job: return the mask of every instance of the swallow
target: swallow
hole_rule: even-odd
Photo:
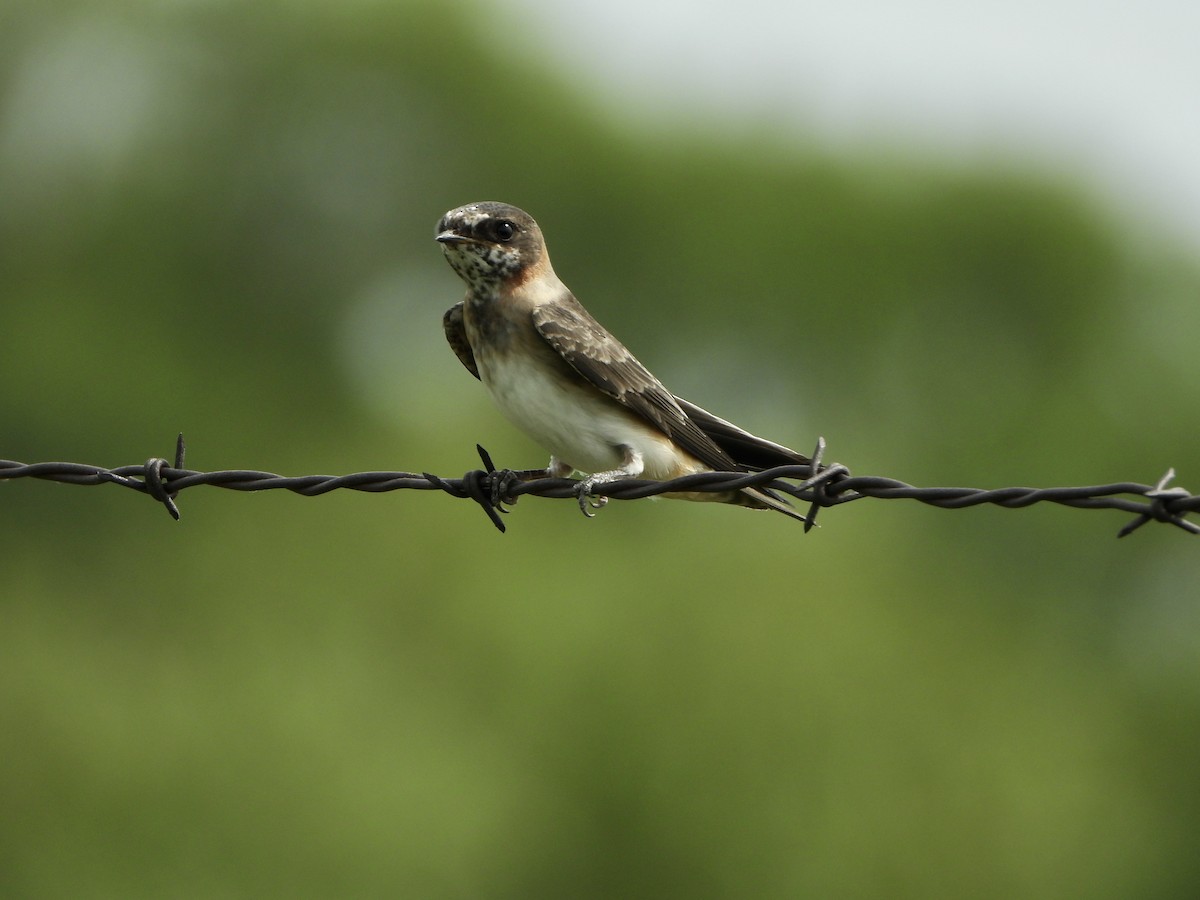
[[[446,311],[443,322],[446,339],[465,368],[480,380],[503,415],[551,454],[548,467],[521,473],[528,477],[584,475],[576,489],[582,511],[605,504],[601,486],[614,480],[641,477],[661,481],[708,471],[750,472],[777,466],[809,463],[808,458],[784,446],[756,436],[671,393],[627,348],[595,320],[554,272],[540,228],[529,214],[509,204],[481,201],[446,212],[437,226],[436,239],[451,267],[467,285],[465,298]],[[756,509],[772,509],[801,520],[805,519],[769,489],[751,487],[727,492],[672,492],[663,496],[692,500],[718,501]]]

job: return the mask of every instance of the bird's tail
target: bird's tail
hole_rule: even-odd
[[[756,471],[786,465],[804,465],[810,462],[809,458],[780,444],[758,437],[682,398],[676,397],[677,402],[691,420],[741,467],[748,471]],[[767,488],[745,488],[730,497],[727,502],[755,509],[772,509],[799,520],[806,521],[784,498]]]
[[[769,489],[757,488],[744,488],[730,502],[752,509],[768,509],[777,511],[800,521],[807,521],[805,517],[794,509],[788,501]]]
[[[676,397],[678,403],[685,413],[704,433],[739,465],[751,471],[755,471],[778,466],[804,464],[810,462],[809,458],[785,446],[754,435],[686,400]]]

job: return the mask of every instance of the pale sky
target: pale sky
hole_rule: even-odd
[[[836,145],[859,146],[880,141],[949,158],[1011,156],[1079,174],[1137,224],[1168,229],[1200,248],[1200,4],[1193,0],[1142,0],[1137,4],[1082,0],[933,0],[826,2],[803,0],[660,0],[508,0],[506,11],[524,10],[518,25],[567,73],[596,87],[632,120],[651,125],[662,114],[720,112],[756,122],[770,121]]]

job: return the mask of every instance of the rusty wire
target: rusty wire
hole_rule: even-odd
[[[757,472],[714,472],[695,474],[664,482],[630,478],[603,484],[603,496],[616,500],[633,500],[675,491],[720,492],[760,486],[786,494],[809,505],[805,532],[813,526],[818,510],[862,499],[911,499],[948,510],[987,503],[1019,509],[1042,501],[1086,509],[1107,508],[1133,513],[1136,517],[1117,533],[1121,538],[1150,521],[1166,522],[1194,534],[1200,533],[1200,525],[1186,519],[1186,514],[1200,510],[1200,498],[1179,487],[1166,487],[1175,475],[1171,469],[1153,485],[1130,482],[1085,487],[980,489],[961,487],[922,488],[880,476],[854,476],[840,464],[821,465],[825,444],[820,440],[811,464],[782,466]],[[376,493],[403,489],[443,491],[455,497],[475,500],[501,532],[506,530],[501,517],[523,494],[555,498],[578,498],[578,482],[568,478],[535,477],[505,469],[496,469],[484,448],[477,447],[485,469],[469,471],[460,478],[444,478],[427,473],[375,471],[338,476],[317,475],[290,477],[257,470],[194,471],[184,468],[185,444],[180,434],[173,463],[155,456],[142,464],[108,468],[83,464],[59,462],[28,464],[0,459],[0,481],[30,478],[80,485],[117,484],[148,495],[164,505],[175,520],[181,516],[175,499],[184,489],[204,485],[240,491],[284,490],[310,497],[341,489]]]

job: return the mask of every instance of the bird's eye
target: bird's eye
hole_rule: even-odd
[[[508,242],[514,237],[517,231],[515,224],[507,220],[501,220],[494,225],[494,233],[497,240],[501,242]]]

